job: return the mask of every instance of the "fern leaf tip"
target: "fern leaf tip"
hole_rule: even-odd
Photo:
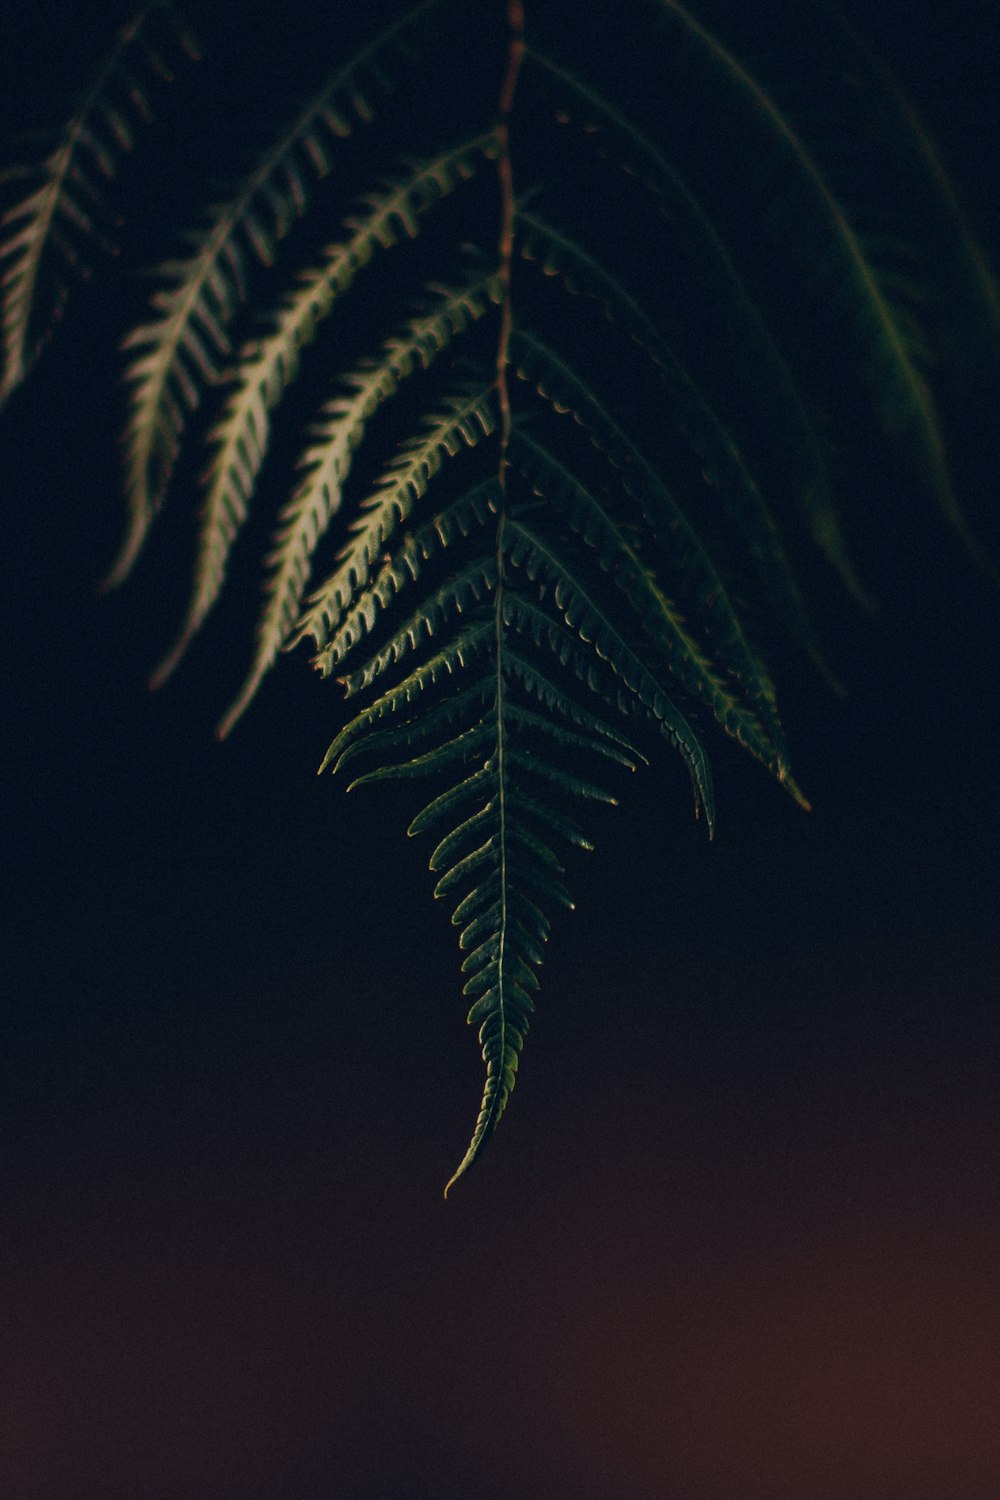
[[[223,741],[227,739],[248,706],[254,690],[249,691],[245,688],[227,711],[216,727],[215,733],[218,740]]]
[[[467,1153],[466,1157],[461,1162],[446,1184],[443,1191],[443,1199],[447,1201],[452,1189],[459,1180],[464,1177],[471,1166],[474,1159]]]
[[[98,585],[98,593],[102,595],[112,592],[126,582],[130,575],[141,550],[148,528],[148,520],[144,517],[133,516],[130,521],[128,531],[112,564]]]
[[[265,661],[258,661],[251,669],[233,702],[219,723],[216,732],[218,739],[225,739],[240,720],[255,697],[270,664]]]
[[[797,803],[804,811],[809,812],[813,810],[811,802],[805,796],[792,776],[787,771],[780,777],[781,783]]]
[[[148,686],[151,691],[159,691],[173,674],[185,653],[190,642],[191,634],[190,630],[184,630],[174,645],[163,658],[150,675],[148,682]]]
[[[126,579],[128,572],[128,568],[121,565],[120,559],[116,559],[110,568],[98,582],[96,590],[98,596],[103,596],[114,592]]]

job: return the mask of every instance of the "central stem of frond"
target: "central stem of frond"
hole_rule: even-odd
[[[498,478],[500,493],[497,540],[496,626],[497,638],[497,696],[498,724],[502,705],[502,683],[501,660],[504,569],[504,534],[511,413],[508,383],[508,356],[512,319],[512,297],[511,293],[515,206],[510,146],[510,120],[524,49],[524,21],[523,0],[508,0],[508,60],[500,95],[496,133],[499,146],[498,163],[501,207],[498,255],[501,290],[500,324],[496,362],[496,387],[500,417]],[[498,749],[502,769],[502,728],[500,724]]]
[[[522,0],[508,0],[509,47],[507,68],[501,92],[496,133],[499,145],[498,162],[501,202],[501,217],[499,243],[499,270],[502,296],[497,356],[496,386],[500,413],[500,456],[499,479],[502,493],[506,487],[506,471],[511,419],[507,372],[509,343],[512,319],[511,274],[514,239],[515,206],[510,148],[509,123],[524,50],[524,17]]]
[[[505,737],[504,629],[505,536],[508,458],[511,418],[508,384],[508,353],[512,319],[511,288],[515,206],[509,136],[509,123],[523,52],[523,0],[508,0],[509,46],[507,68],[501,92],[497,128],[501,210],[499,245],[499,270],[501,285],[501,303],[496,372],[496,386],[500,417],[498,474],[499,504],[496,545],[497,570],[495,599],[496,749],[498,795],[500,878],[500,911],[497,979],[500,1030],[498,1055],[500,1075],[492,1101],[493,1108],[503,1106],[502,1078],[507,1056],[505,974],[508,878]]]

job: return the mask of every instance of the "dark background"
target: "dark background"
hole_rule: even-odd
[[[144,687],[182,607],[187,534],[170,519],[127,588],[96,599],[120,531],[117,358],[107,330],[114,278],[99,275],[2,419],[6,953],[0,1051],[0,1496],[14,1500],[319,1500],[319,1496],[683,1500],[987,1500],[1000,1486],[997,1162],[996,596],[890,454],[872,453],[871,486],[886,519],[868,573],[884,606],[876,622],[854,615],[832,583],[817,604],[846,701],[785,656],[778,687],[798,778],[815,805],[808,816],[720,736],[710,741],[720,822],[714,845],[692,819],[682,773],[668,762],[646,771],[570,873],[578,912],[557,922],[516,1094],[488,1158],[445,1205],[439,1196],[472,1126],[481,1077],[446,916],[431,903],[425,847],[402,836],[410,796],[351,796],[313,773],[339,721],[339,698],[296,658],[283,662],[232,739],[220,747],[211,731],[242,674],[249,619],[234,609],[159,696]],[[918,101],[989,245],[1000,244],[994,20],[970,4],[880,8],[865,28]],[[111,12],[98,5],[4,9],[6,99],[41,117],[102,43]],[[302,9],[229,38],[242,67],[310,72]],[[997,462],[980,430],[961,451],[971,512],[992,512]],[[154,213],[191,185],[124,176],[126,202]],[[205,29],[225,41],[225,7],[212,6]]]

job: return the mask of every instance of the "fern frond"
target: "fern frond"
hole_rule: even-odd
[[[375,727],[419,700],[425,691],[458,672],[488,647],[494,633],[491,622],[468,627],[446,644],[433,656],[416,668],[396,686],[383,694],[344,726],[329,747],[319,769],[319,775],[330,766],[344,762],[347,747],[373,736]]]
[[[168,678],[209,613],[221,589],[231,548],[245,518],[270,439],[270,415],[297,374],[300,350],[315,336],[316,328],[378,249],[390,249],[402,235],[415,236],[421,215],[472,173],[472,159],[492,138],[486,137],[446,152],[415,169],[403,182],[373,199],[368,216],[352,219],[353,235],[325,252],[323,266],[302,276],[299,288],[287,299],[271,335],[250,345],[239,365],[225,415],[210,437],[216,448],[207,476],[209,487],[204,501],[194,590],[178,640],[153,677],[154,687]],[[454,335],[481,313],[494,285],[489,279],[446,297],[436,312],[412,322],[406,335],[388,342],[380,359],[345,379],[356,388],[353,396],[330,403],[322,440],[307,450],[301,464],[310,471],[284,512],[272,559],[276,566],[268,584],[268,601],[260,622],[258,653],[246,683],[227,718],[233,724],[253,696],[297,616],[311,553],[339,505],[341,486],[368,419],[419,361],[425,368]]]
[[[995,392],[997,370],[1000,365],[1000,281],[978,236],[954,180],[912,101],[904,94],[887,66],[873,53],[843,14],[836,10],[833,20],[850,42],[852,63],[887,103],[890,122],[894,127],[893,155],[914,168],[913,195],[923,208],[922,227],[934,229],[930,251],[934,290],[946,309],[951,339],[955,339],[966,357],[971,346],[985,357],[987,371],[991,372],[988,389]],[[948,514],[970,556],[989,574],[997,578],[996,564],[967,526],[957,506]]]
[[[549,345],[523,329],[513,329],[510,349],[519,375],[533,384],[557,409],[570,412],[594,444],[619,471],[623,485],[638,501],[649,524],[660,534],[669,533],[672,591],[692,587],[703,622],[712,634],[715,660],[735,678],[746,696],[748,706],[759,721],[762,731],[783,757],[783,733],[776,713],[774,689],[768,673],[748,642],[725,587],[695,528],[662,478],[607,411],[580,376]]]
[[[449,733],[457,724],[466,722],[468,709],[476,709],[481,713],[490,697],[491,685],[487,679],[479,679],[463,689],[450,691],[432,710],[421,704],[420,712],[395,728],[379,729],[366,725],[363,733],[343,745],[332,759],[328,754],[323,767],[330,765],[336,771],[360,755],[413,750],[429,742],[438,743],[441,733]]]
[[[833,21],[849,40],[855,64],[858,60],[888,102],[898,124],[900,137],[905,141],[951,230],[949,249],[953,259],[962,265],[966,283],[994,341],[1000,340],[1000,286],[974,230],[951,175],[911,100],[906,97],[888,68],[868,46],[844,14],[837,9],[833,13]]]
[[[428,863],[439,876],[435,895],[461,894],[451,920],[459,928],[470,1023],[478,1025],[486,1075],[483,1098],[469,1147],[444,1192],[473,1165],[499,1121],[511,1091],[538,984],[535,970],[542,961],[551,923],[528,890],[567,905],[569,898],[557,877],[562,869],[548,842],[552,834],[582,848],[592,847],[573,820],[544,797],[546,785],[570,797],[616,801],[605,788],[518,747],[518,736],[538,728],[545,717],[514,703],[510,696],[517,678],[509,673],[509,644],[503,618],[503,589],[495,576],[495,617],[477,626],[493,649],[463,663],[470,670],[478,667],[479,683],[463,693],[464,705],[474,716],[462,731],[410,760],[383,762],[353,784],[403,776],[421,776],[475,759],[481,764],[431,800],[409,823],[411,836],[436,829],[438,839]],[[560,748],[608,753],[607,742],[594,746],[590,735],[564,733]],[[342,732],[326,760],[343,764],[348,736]],[[375,679],[384,668],[373,666],[366,675]]]
[[[308,609],[297,627],[296,640],[311,636],[322,651],[352,602],[367,583],[380,553],[422,495],[446,456],[454,456],[464,446],[472,447],[495,429],[492,385],[449,399],[440,415],[426,420],[425,431],[404,445],[401,453],[374,491],[362,505],[360,518],[352,524],[353,538],[340,554],[340,566],[310,598]]]
[[[548,612],[518,594],[509,592],[504,602],[504,623],[529,635],[537,645],[542,643],[594,691],[599,691],[590,662],[575,649],[574,638],[593,649],[650,717],[684,761],[692,781],[696,810],[704,811],[710,836],[714,831],[714,808],[708,766],[699,740],[671,698],[638,657],[600,605],[541,540],[519,522],[507,520],[512,541],[511,560],[525,569],[533,580],[541,575],[554,585],[556,604],[569,630],[564,633]]]
[[[608,691],[605,660],[635,703],[655,717],[689,765],[698,798],[711,823],[711,792],[701,747],[680,715],[613,628],[583,593],[556,562],[541,580],[540,545],[507,511],[505,489],[492,480],[480,525],[492,517],[496,540],[424,598],[418,611],[343,683],[348,696],[376,686],[396,666],[438,634],[447,641],[438,653],[380,696],[343,728],[323,761],[338,770],[360,753],[377,756],[377,764],[353,780],[352,787],[393,778],[461,772],[410,821],[409,834],[437,833],[428,865],[439,875],[435,895],[460,895],[453,921],[462,926],[463,972],[486,1068],[483,1098],[468,1149],[445,1191],[474,1164],[505,1110],[528,1023],[549,924],[536,899],[569,904],[551,838],[588,850],[593,845],[560,802],[617,801],[612,791],[567,765],[567,756],[594,754],[599,759],[634,771],[639,756],[621,734],[567,696],[566,690],[526,661],[514,642],[520,636],[550,652],[606,701],[615,701],[616,690]],[[421,699],[447,675],[462,670],[473,681],[423,710]],[[522,575],[538,601],[523,596],[512,575]],[[388,578],[399,579],[399,555],[386,564]],[[542,604],[549,591],[555,596],[557,619]],[[382,727],[401,711],[408,716],[398,727]],[[556,762],[537,751],[536,744],[556,753]],[[329,671],[329,645],[318,658]],[[516,701],[517,695],[533,698],[538,706]]]
[[[406,761],[383,765],[356,778],[348,787],[348,792],[361,785],[386,779],[434,774],[447,767],[455,760],[465,761],[489,742],[489,731],[487,726],[477,723],[450,740],[442,742],[433,748]]]
[[[730,516],[743,533],[748,554],[753,558],[774,606],[791,632],[829,680],[833,680],[820,650],[816,633],[772,515],[765,503],[753,474],[726,429],[717,410],[659,328],[633,295],[589,252],[534,213],[520,211],[516,222],[526,232],[519,243],[523,257],[538,260],[545,275],[561,275],[570,292],[586,292],[601,302],[610,319],[624,329],[656,365],[669,392],[671,419],[699,458],[703,477],[717,490]]]
[[[432,519],[405,537],[396,552],[386,560],[356,601],[314,662],[326,675],[372,631],[381,612],[387,608],[406,585],[419,579],[424,564],[457,539],[469,537],[473,530],[483,526],[490,515],[496,513],[499,490],[497,480],[493,476],[466,492],[434,515]]]
[[[471,884],[453,914],[453,922],[461,927],[460,948],[468,951],[461,968],[468,976],[463,991],[472,1001],[468,1022],[477,1025],[486,1074],[482,1101],[469,1146],[445,1189],[445,1195],[471,1167],[498,1125],[511,1092],[538,985],[535,970],[542,961],[550,923],[525,887],[559,898],[566,896],[554,874],[562,869],[548,844],[552,834],[582,848],[592,847],[571,819],[543,798],[525,790],[533,778],[554,781],[573,799],[590,796],[615,801],[604,789],[516,749],[517,728],[511,714],[504,665],[503,633],[496,640],[496,693],[488,720],[495,749],[476,779],[476,802],[486,794],[479,808],[440,842],[431,857],[431,868],[443,871],[435,894],[453,892]]]
[[[623,737],[612,731],[592,715],[587,714],[584,720],[591,732],[583,734],[569,730],[555,720],[526,707],[511,705],[509,711],[510,721],[520,727],[529,727],[550,738],[560,747],[566,749],[588,749],[632,771],[636,770],[639,762],[647,763],[645,757]],[[573,704],[567,712],[579,711],[579,705]]]
[[[534,664],[522,657],[508,640],[505,652],[505,668],[512,681],[518,682],[530,698],[534,698],[548,711],[545,715],[526,706],[510,704],[508,710],[512,723],[538,731],[565,749],[587,748],[631,770],[646,759],[625,735],[573,699]],[[432,709],[422,708],[419,714],[394,729],[374,729],[371,724],[381,721],[381,713],[376,720],[367,719],[349,735],[338,736],[322,765],[339,771],[360,754],[379,754],[413,750],[464,721],[469,710],[482,712],[493,690],[488,678],[476,681],[460,691],[452,691]],[[430,751],[401,764],[427,765],[435,752]],[[471,657],[466,634],[463,667]],[[566,728],[560,719],[577,726],[582,733]],[[473,642],[482,645],[486,638],[485,629]],[[433,686],[440,679],[437,675],[422,686]],[[352,783],[352,787],[367,778],[363,777]]]
[[[66,269],[81,271],[81,242],[101,239],[94,217],[94,205],[101,202],[100,182],[107,183],[116,175],[122,155],[132,149],[135,127],[151,120],[151,108],[145,89],[129,63],[133,55],[142,52],[146,67],[166,78],[170,76],[151,35],[154,20],[164,17],[177,41],[193,59],[198,47],[168,0],[154,0],[123,26],[75,114],[65,127],[58,145],[39,168],[41,183],[0,217],[0,262],[6,262],[0,281],[2,309],[2,377],[0,381],[0,408],[23,381],[51,333],[69,292],[65,284],[56,284],[55,305],[48,310],[47,325],[32,343],[32,327],[38,311],[39,283],[44,264],[58,255]]]
[[[306,209],[308,177],[321,178],[329,171],[329,146],[372,118],[374,90],[387,87],[380,57],[441,1],[422,0],[368,43],[314,96],[248,175],[233,198],[214,210],[209,228],[196,236],[196,250],[185,259],[168,262],[159,268],[166,285],[152,297],[155,319],[135,329],[124,342],[127,349],[138,350],[127,371],[131,408],[125,438],[128,523],[124,541],[105,583],[116,586],[129,572],[163,500],[187,416],[199,407],[205,386],[217,382],[231,349],[227,326],[247,297],[247,260],[270,265],[278,245]]]
[[[657,0],[658,7],[705,60],[712,74],[728,86],[745,111],[749,128],[763,127],[780,148],[823,228],[827,277],[855,332],[862,356],[862,372],[887,435],[904,445],[951,523],[964,535],[965,525],[955,499],[938,412],[931,391],[917,365],[896,309],[886,295],[877,271],[865,253],[860,236],[809,149],[774,99],[712,32],[706,29],[678,0]]]
[[[506,662],[510,674],[520,682],[529,696],[535,698],[552,714],[558,714],[572,724],[583,730],[597,753],[608,753],[601,742],[610,744],[612,757],[624,751],[627,757],[644,758],[631,742],[618,730],[590,710],[586,709],[553,682],[533,663],[522,657],[513,646],[508,644]],[[627,712],[627,705],[616,702],[613,690],[609,691],[608,684],[577,673],[599,697]],[[575,650],[572,637],[568,637],[569,649],[555,653],[564,664],[571,659],[582,660]],[[547,718],[545,722],[556,739],[563,731],[555,720]]]
[[[434,311],[411,322],[405,334],[386,342],[381,357],[345,378],[352,394],[329,403],[315,442],[300,461],[307,474],[284,509],[270,556],[265,605],[258,624],[258,646],[250,673],[224,720],[227,732],[244,711],[296,625],[314,551],[339,507],[344,483],[369,419],[415,369],[427,369],[450,341],[493,306],[498,294],[497,277],[490,275],[457,291],[446,291]],[[247,432],[226,438],[227,463],[221,452],[217,478],[206,500],[204,532],[199,553],[202,568],[182,636],[159,674],[171,671],[220,590],[229,547],[245,515],[255,468],[254,462],[239,462],[244,454],[261,462],[267,439],[266,415],[252,423],[253,448]]]
[[[784,451],[799,472],[796,482],[803,515],[814,541],[854,597],[869,611],[874,607],[851,561],[838,518],[832,479],[816,425],[803,399],[797,379],[711,217],[674,164],[631,120],[588,83],[529,45],[525,56],[563,91],[563,98],[584,120],[612,134],[627,154],[605,152],[611,160],[623,166],[647,188],[672,232],[686,248],[720,306],[720,322],[731,330],[730,344],[743,368],[765,383],[786,432]]]
[[[715,670],[711,659],[688,631],[677,608],[660,586],[601,503],[549,451],[529,434],[515,428],[511,445],[512,452],[535,491],[566,516],[567,524],[596,552],[600,565],[627,598],[649,640],[658,648],[667,666],[687,692],[700,698],[711,710],[720,725],[754,755],[783,782],[788,778],[788,762],[783,740],[777,743],[763,730],[758,718],[731,692]]]
[[[451,822],[451,813],[471,800],[478,800],[479,793],[491,782],[491,766],[489,758],[485,765],[434,798],[412,820],[408,830],[409,835],[415,835],[437,826],[444,818]],[[480,828],[485,813],[482,809],[467,817],[463,816],[462,821],[440,840],[429,859],[429,866],[432,871],[446,866],[459,849],[470,841],[474,832]],[[492,742],[494,738],[488,712],[480,727],[485,728]]]
[[[398,663],[409,653],[417,649],[425,637],[431,638],[456,614],[467,613],[491,592],[496,582],[496,563],[494,558],[479,559],[450,577],[438,588],[423,599],[419,608],[370,660],[356,672],[341,679],[346,697],[350,697],[372,685],[389,667]]]

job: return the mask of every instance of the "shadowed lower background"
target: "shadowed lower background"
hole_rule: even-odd
[[[408,1012],[435,1007],[423,975],[387,995],[385,966],[249,974],[236,951],[120,967],[92,978],[104,1023],[21,1063],[5,1087],[4,1269],[0,1317],[4,1397],[0,1493],[30,1500],[110,1500],[114,1497],[484,1497],[692,1497],[992,1497],[1000,1468],[1000,1297],[998,1290],[995,950],[911,943],[904,949],[810,950],[761,976],[639,952],[606,964],[564,962],[492,1157],[446,1205],[438,1192],[469,1122],[472,1058],[432,1019],[408,1032]],[[812,1015],[761,1028],[751,1012],[760,978],[781,995],[809,991]]]

